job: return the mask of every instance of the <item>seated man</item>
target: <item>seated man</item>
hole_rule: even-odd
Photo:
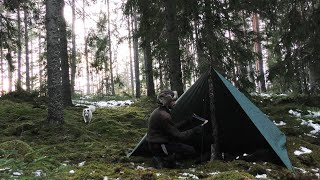
[[[153,155],[153,161],[156,168],[162,168],[165,164],[170,165],[175,163],[176,156],[183,157],[195,155],[195,149],[191,146],[180,142],[187,140],[190,136],[194,134],[198,134],[202,132],[202,127],[200,126],[181,132],[179,131],[174,123],[170,114],[170,110],[174,107],[177,96],[177,92],[169,90],[164,90],[159,94],[157,98],[159,107],[154,110],[151,114],[148,120],[149,121],[147,137],[148,146]]]

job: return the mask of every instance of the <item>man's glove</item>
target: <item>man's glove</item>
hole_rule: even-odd
[[[203,131],[203,127],[202,126],[199,126],[195,127],[192,129],[194,134],[201,134]]]

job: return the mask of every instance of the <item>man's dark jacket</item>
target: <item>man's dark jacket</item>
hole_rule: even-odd
[[[150,143],[159,143],[163,144],[174,141],[182,141],[187,139],[192,135],[195,128],[181,132],[179,131],[172,120],[170,113],[170,111],[164,106],[160,106],[152,112],[150,116],[148,121],[149,121],[147,137],[147,141]]]

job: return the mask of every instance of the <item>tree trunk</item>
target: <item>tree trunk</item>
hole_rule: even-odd
[[[8,54],[7,52],[6,58],[8,61],[8,68],[9,66],[8,71],[8,83],[9,87],[8,91],[11,92],[12,92],[13,82],[13,76],[14,68],[12,64],[11,65],[8,59],[8,58],[12,58],[11,56],[11,50],[9,46],[8,50]],[[10,60],[12,63],[12,59]]]
[[[164,89],[163,76],[163,71],[162,67],[163,67],[161,59],[159,57],[158,61],[159,65],[159,78],[160,90],[163,90]]]
[[[199,37],[199,15],[197,13],[199,12],[195,12],[194,15],[194,23],[195,39],[195,43],[197,54],[197,58],[199,74],[201,74],[207,71],[206,62],[204,53],[203,48],[203,44],[200,38]]]
[[[133,9],[133,19],[132,23],[133,31],[133,41],[134,53],[134,57],[135,75],[136,93],[136,98],[140,98],[141,96],[140,80],[139,57],[138,41],[137,32],[138,29],[136,9]]]
[[[252,65],[252,64],[250,61],[246,68],[248,80],[253,84],[255,84],[254,75],[254,71]],[[242,10],[242,14],[241,12],[243,27],[244,37],[246,42],[248,41],[247,32],[247,27],[248,29],[245,16],[245,12],[246,11]],[[247,49],[247,44],[246,47]]]
[[[75,13],[75,0],[72,0],[72,48],[71,65],[71,94],[74,94],[75,92],[75,84],[76,68],[76,51],[75,32],[75,20],[76,16]]]
[[[87,40],[88,42],[87,36],[85,20],[86,16],[85,11],[85,6],[86,0],[83,0],[83,4],[82,11],[83,12],[82,17],[84,32],[84,53],[86,68],[86,93],[87,95],[90,94],[90,79],[89,75],[90,76],[89,68],[88,51],[88,44]]]
[[[109,57],[110,73],[111,85],[111,89],[112,95],[115,95],[114,83],[113,72],[113,68],[112,51],[111,38],[110,21],[110,13],[109,0],[107,0],[107,4],[108,18],[108,35],[109,39],[108,43],[109,49]]]
[[[19,90],[22,86],[21,79],[22,79],[21,68],[21,25],[20,8],[20,4],[19,2],[17,10],[18,16],[18,23],[17,21],[18,27],[18,40],[17,44],[18,52],[18,74],[17,87]]]
[[[257,53],[256,68],[257,78],[257,82],[259,87],[259,91],[262,92],[266,92],[265,78],[264,75],[264,68],[262,56],[262,51],[261,44],[259,36],[260,31],[259,28],[259,18],[257,14],[255,12],[253,15],[253,31],[255,35],[254,50],[255,53]]]
[[[29,55],[29,44],[28,27],[28,13],[27,4],[25,3],[23,7],[24,13],[24,24],[25,46],[25,57],[26,75],[26,88],[27,92],[30,92],[30,72]]]
[[[4,91],[4,73],[3,62],[4,64],[3,57],[3,50],[2,43],[0,45],[0,61],[1,65],[0,69],[1,77],[1,83],[0,81],[1,86],[1,90],[0,95],[3,95]],[[0,35],[0,38],[1,42],[2,42],[2,38]],[[2,33],[2,29],[0,29],[1,34]],[[1,16],[0,18],[0,23],[1,21]]]
[[[30,85],[31,91],[34,90],[34,60],[33,45],[33,41],[31,38],[30,45],[30,79],[31,77],[30,81]]]
[[[131,89],[131,93],[133,97],[134,95],[134,82],[133,78],[134,80],[133,73],[133,68],[132,55],[131,40],[132,37],[131,36],[130,19],[130,15],[129,15],[127,20],[128,32],[129,49],[129,58],[130,64],[129,62],[130,66],[130,75]]]
[[[166,25],[167,35],[167,47],[169,63],[169,67],[170,83],[171,89],[177,91],[179,95],[183,94],[182,74],[181,69],[180,53],[179,44],[177,25],[176,18],[176,0],[165,0]]]
[[[147,96],[151,97],[155,96],[154,82],[153,75],[152,57],[151,56],[151,48],[150,43],[148,37],[145,38],[144,47],[144,52],[145,70],[146,78],[147,92]],[[148,36],[147,34],[146,36]]]
[[[59,37],[60,39],[59,25],[59,21],[57,16],[60,12],[59,7],[60,9],[60,0],[46,0],[46,21],[45,26],[46,24],[47,38],[47,67],[48,81],[47,79],[48,87],[48,119],[49,124],[61,124],[64,122],[63,109],[63,105],[61,87],[61,73],[60,66],[61,68],[60,55],[60,44]]]
[[[218,126],[218,122],[216,118],[215,111],[216,113],[215,104],[215,95],[214,82],[212,74],[213,69],[211,67],[210,70],[208,78],[209,91],[210,107],[210,116],[212,127],[212,136],[214,139],[213,145],[212,143],[211,146],[211,156],[210,161],[211,161],[222,158],[221,157],[220,149],[219,145]]]
[[[0,65],[1,80],[0,85],[1,83],[1,87],[0,91],[1,89],[0,95],[2,96],[4,92],[4,73],[3,62],[4,64],[3,57],[3,43],[2,43],[3,41],[2,36],[0,36],[0,59],[1,67]],[[2,24],[0,27],[0,33],[2,34],[3,33],[2,30]],[[2,16],[0,16],[0,22],[2,22]]]
[[[42,46],[41,45],[41,31],[39,27],[38,34],[39,32],[38,37],[38,57],[39,73],[39,85],[41,90],[42,86],[42,83],[43,85],[42,78],[43,78],[42,75],[42,69],[43,71],[42,66],[42,59],[41,52],[42,54],[41,50]]]
[[[66,26],[66,22],[65,20],[63,11],[64,7],[64,0],[61,0],[60,5],[61,6],[60,9],[59,20],[60,40],[60,54],[61,60],[62,80],[62,93],[64,106],[70,106],[72,105],[71,94],[71,90],[69,74],[68,52],[67,50],[68,50]]]
[[[202,39],[207,47],[208,49],[208,54],[211,67],[221,72],[224,72],[225,70],[223,67],[221,55],[219,51],[219,47],[218,38],[214,30],[215,29],[219,28],[220,27],[215,27],[216,24],[218,24],[219,19],[214,17],[213,13],[215,10],[214,11],[214,6],[212,0],[205,0],[204,3],[205,3],[205,7],[204,12],[205,10],[204,30],[204,34]]]

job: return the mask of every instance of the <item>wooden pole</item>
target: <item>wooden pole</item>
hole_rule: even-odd
[[[216,112],[215,105],[215,92],[213,78],[213,68],[210,68],[209,74],[208,77],[209,90],[210,108],[210,116],[212,127],[212,137],[214,140],[212,144],[211,145],[211,152],[210,161],[221,158],[219,146],[218,131],[218,124],[215,113]]]

